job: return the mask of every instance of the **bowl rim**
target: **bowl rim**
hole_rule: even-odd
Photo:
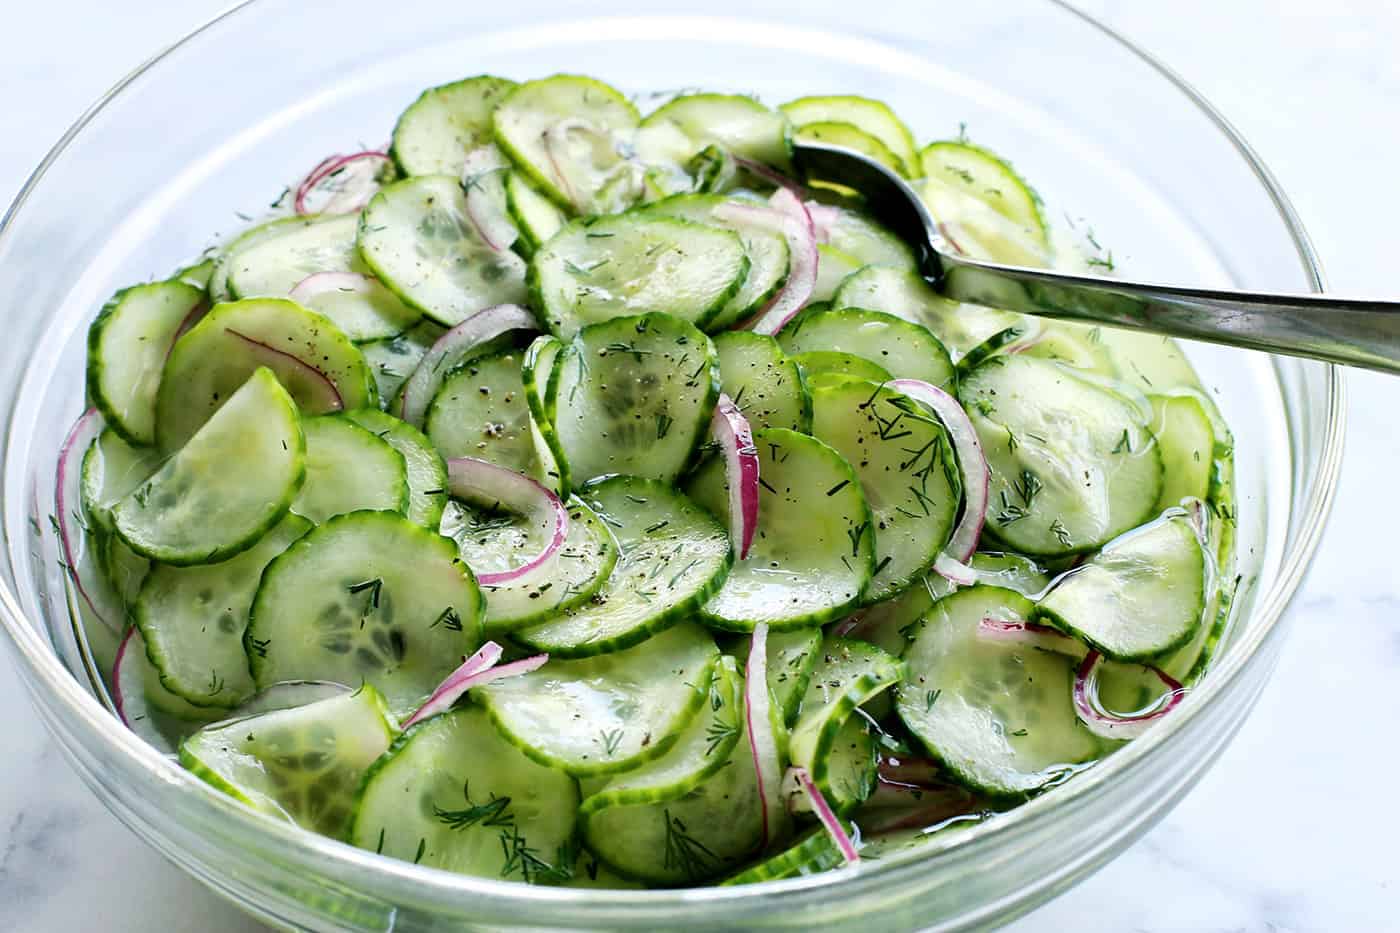
[[[15,593],[0,579],[0,621],[15,651],[38,680],[109,754],[118,755],[199,797],[210,818],[235,821],[241,834],[253,834],[278,847],[285,858],[322,869],[332,865],[378,880],[406,883],[444,903],[467,896],[499,906],[569,907],[575,920],[586,921],[589,913],[668,907],[689,910],[728,905],[764,894],[794,895],[819,889],[831,899],[853,896],[873,884],[887,883],[922,869],[926,860],[918,858],[855,872],[840,871],[740,887],[640,891],[539,887],[457,874],[384,858],[250,811],[194,777],[127,729],[113,728],[111,713],[78,683],[36,628],[28,624]],[[1196,720],[1198,710],[1237,681],[1266,640],[1275,633],[1314,556],[1333,505],[1342,459],[1346,420],[1346,391],[1341,368],[1325,363],[1325,417],[1313,496],[1302,512],[1296,545],[1283,556],[1274,586],[1260,596],[1252,615],[1261,622],[1192,692],[1177,714],[1066,785],[958,835],[957,846],[994,839],[1037,824],[1135,765]],[[1144,63],[1175,88],[1219,131],[1247,164],[1270,199],[1290,237],[1312,292],[1324,291],[1325,278],[1319,258],[1297,212],[1272,173],[1232,124],[1199,91],[1153,54],[1067,0],[1043,0],[1094,29]],[[7,240],[16,217],[51,167],[96,116],[123,91],[181,47],[261,0],[238,0],[140,63],[83,111],[33,170],[0,220],[0,246]],[[374,898],[380,886],[370,885],[362,893]],[[13,429],[13,415],[6,424],[7,441]],[[930,856],[946,847],[929,846]]]

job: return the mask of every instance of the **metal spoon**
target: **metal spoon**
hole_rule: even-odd
[[[922,274],[937,291],[951,299],[1039,316],[1094,323],[1314,359],[1400,374],[1400,302],[1341,298],[1316,294],[1274,294],[1165,285],[999,264],[963,257],[954,251],[918,195],[906,181],[875,160],[848,149],[809,142],[794,143],[794,164],[809,178],[836,181],[862,194],[871,213],[917,250]]]

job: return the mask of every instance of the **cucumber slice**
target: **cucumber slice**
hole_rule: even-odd
[[[137,488],[159,468],[163,458],[151,448],[132,447],[113,430],[105,428],[84,454],[81,469],[81,492],[83,512],[97,527],[109,531],[113,530],[111,510],[117,503]]]
[[[514,640],[557,657],[582,657],[629,648],[688,617],[720,587],[734,560],[725,528],[701,508],[663,483],[631,477],[613,477],[582,488],[580,496],[614,532],[621,556],[612,573],[589,601],[550,622],[513,632]]]
[[[565,209],[585,215],[608,213],[625,208],[641,194],[636,168],[620,153],[618,143],[630,137],[640,121],[636,108],[617,90],[591,78],[572,75],[558,75],[517,86],[501,103],[493,115],[496,142],[539,189]]]
[[[406,513],[410,501],[405,457],[383,439],[341,414],[305,419],[302,424],[306,440],[306,480],[292,505],[293,512],[319,525],[334,516],[361,509],[381,509]]]
[[[583,816],[582,835],[588,847],[604,862],[624,875],[661,885],[697,884],[733,871],[761,845],[763,814],[751,755],[742,729],[741,737],[724,766],[685,795],[663,801],[611,806]]]
[[[789,848],[720,882],[720,886],[751,884],[810,875],[832,870],[844,864],[845,858],[828,832],[820,827],[809,831]],[[854,839],[860,834],[852,823],[847,829]]]
[[[801,316],[781,332],[778,339],[784,351],[790,354],[837,349],[869,360],[896,378],[918,379],[939,387],[949,387],[954,383],[955,372],[947,350],[926,327],[883,312],[847,308]]]
[[[659,309],[702,328],[716,318],[742,288],[750,271],[750,261],[740,236],[727,230],[641,211],[569,223],[533,256],[528,269],[532,306],[541,310],[544,323],[555,335],[568,339],[588,325]]]
[[[403,175],[461,175],[468,153],[493,143],[493,113],[503,98],[516,87],[516,82],[486,74],[427,89],[400,115],[394,129],[389,153]]]
[[[602,519],[579,499],[571,499],[566,503],[570,521],[567,535],[552,565],[510,583],[483,585],[486,602],[485,630],[491,635],[548,620],[590,601],[612,573],[618,558],[618,547]],[[464,560],[478,573],[504,571],[520,565],[520,554],[537,554],[544,546],[538,525],[518,516],[484,512],[453,501],[441,523],[442,533],[456,540]]]
[[[160,448],[168,454],[181,446],[260,366],[271,369],[305,414],[321,414],[331,410],[373,406],[377,400],[374,378],[362,354],[347,337],[322,316],[284,299],[249,299],[218,305],[178,341],[166,362],[157,401],[156,433]]]
[[[976,586],[958,591],[938,601],[914,628],[904,658],[910,669],[896,693],[896,711],[907,727],[954,778],[975,790],[997,798],[1019,797],[1067,778],[1082,763],[1097,757],[1103,749],[1091,733],[1079,726],[1071,700],[1075,661],[1067,656],[978,637],[982,618],[1022,621],[1030,618],[1035,607],[1025,596],[999,587]]]
[[[1180,505],[1185,498],[1208,499],[1214,465],[1215,435],[1211,420],[1200,402],[1193,394],[1149,396],[1153,411],[1152,432],[1158,443],[1163,464],[1163,485],[1155,508],[1160,511]]]
[[[209,257],[179,269],[171,276],[171,280],[178,281],[192,286],[206,294],[216,266],[216,259]]]
[[[163,367],[178,330],[194,309],[204,301],[203,290],[176,280],[132,287],[118,292],[101,310],[88,332],[87,391],[108,426],[130,444],[147,447],[155,442],[155,406]]]
[[[180,742],[205,724],[225,718],[229,712],[225,709],[196,707],[168,691],[161,685],[157,670],[149,661],[140,632],[133,627],[128,629],[116,651],[111,674],[112,695],[123,723],[142,739],[167,755],[175,755]]]
[[[259,369],[167,463],[112,508],[113,526],[126,544],[141,555],[170,565],[213,564],[248,549],[286,514],[306,475],[306,444],[293,400],[266,368]]]
[[[507,211],[519,230],[527,258],[554,236],[568,221],[567,215],[552,201],[532,185],[522,173],[513,171],[507,175],[506,182]]]
[[[135,602],[138,593],[152,566],[148,559],[131,550],[117,535],[94,529],[92,533],[92,550],[99,570],[122,604],[129,611]]]
[[[664,314],[649,314],[618,319],[584,328],[557,361],[549,392],[556,407],[552,422],[575,483],[601,476],[621,473],[671,482],[680,474],[705,435],[720,388],[716,352],[708,337],[683,320]]]
[[[724,306],[706,325],[707,331],[718,331],[747,319],[762,310],[786,283],[790,267],[790,251],[785,237],[771,231],[737,224],[724,219],[722,211],[717,217],[715,209],[733,199],[711,194],[684,194],[668,197],[647,206],[641,213],[668,217],[732,231],[740,238],[749,261],[749,270],[740,287]]]
[[[943,425],[903,394],[871,382],[848,381],[823,385],[814,390],[814,434],[840,452],[854,468],[873,516],[875,572],[865,596],[867,603],[887,599],[914,583],[931,565],[946,544],[960,506],[962,491],[951,445]]]
[[[741,409],[752,429],[782,428],[804,433],[809,432],[811,424],[811,400],[797,362],[787,357],[772,336],[745,331],[727,331],[712,338],[719,362],[722,390]]]
[[[1050,246],[1048,227],[1042,214],[1040,198],[1006,161],[985,148],[962,141],[943,141],[929,144],[919,154],[918,162],[926,182],[937,185],[985,204],[1043,250],[1048,250]],[[936,218],[945,223],[956,219],[935,214]]]
[[[566,879],[574,868],[575,812],[580,798],[575,780],[564,773],[535,763],[503,739],[480,707],[463,707],[429,719],[405,733],[366,775],[358,796],[348,840],[356,846],[394,858],[468,875],[555,884]]]
[[[396,716],[411,713],[459,663],[479,646],[483,609],[481,595],[468,569],[460,562],[453,542],[417,525],[397,513],[366,511],[334,517],[292,545],[266,567],[253,604],[245,640],[254,682],[260,687],[287,680],[325,680],[348,684],[372,683],[384,694]]]
[[[389,747],[398,729],[381,695],[367,684],[356,691],[287,710],[259,714],[204,728],[185,741],[180,747],[180,764],[208,783],[254,809],[333,838],[344,838],[358,786],[366,771]]]
[[[782,429],[765,429],[752,434],[760,459],[759,523],[748,558],[737,562],[719,591],[700,609],[704,622],[724,630],[748,632],[761,622],[776,630],[813,627],[843,616],[859,603],[872,577],[874,562],[870,513],[854,471],[838,452],[817,439]],[[696,501],[716,516],[728,516],[728,497],[723,460],[715,456],[703,464],[687,488]]]
[[[882,384],[893,380],[894,376],[877,364],[855,354],[826,350],[815,350],[791,354],[791,359],[802,367],[811,388],[853,380],[863,380]]]
[[[532,439],[541,464],[551,465],[555,481],[554,487],[563,494],[572,488],[572,476],[566,455],[554,424],[553,412],[557,409],[551,392],[557,385],[554,380],[556,363],[565,347],[564,343],[551,335],[542,335],[534,340],[525,353],[521,374],[530,415]]]
[[[541,764],[561,768],[575,775],[599,775],[626,771],[665,754],[699,713],[708,694],[706,688],[720,655],[709,635],[699,626],[685,623],[673,627],[632,648],[583,660],[553,661],[531,673],[487,683],[476,689],[496,724],[508,740]]]
[[[906,665],[897,658],[868,643],[845,638],[832,638],[825,642],[801,704],[800,712],[791,734],[789,746],[792,763],[808,770],[823,795],[838,813],[844,813],[863,801],[873,786],[873,742],[869,746],[870,764],[861,771],[861,753],[850,748],[853,743],[865,747],[856,732],[845,730],[846,723],[858,708],[900,681],[907,673]]]
[[[807,690],[812,672],[820,655],[823,637],[821,628],[810,628],[770,632],[767,638],[767,677],[774,708],[781,716],[784,727],[790,728],[796,719],[802,698]],[[740,667],[745,669],[753,640],[747,636],[732,636],[724,649],[732,653]]]
[[[818,245],[818,276],[807,308],[818,306],[832,302],[842,284],[867,264],[859,258],[824,243]]]
[[[382,187],[360,215],[357,242],[360,255],[377,277],[404,302],[442,326],[454,326],[475,312],[496,304],[523,303],[526,296],[524,285],[525,262],[509,250],[497,252],[480,236],[468,213],[467,196],[456,176],[422,175],[399,181]]]
[[[374,378],[380,400],[385,403],[393,400],[428,350],[444,332],[443,328],[434,322],[424,320],[405,333],[394,337],[361,343],[359,347]]]
[[[993,336],[1026,320],[1022,315],[971,305],[963,305],[939,295],[917,274],[907,269],[870,265],[843,281],[832,300],[833,308],[853,307],[882,311],[926,326],[956,359],[961,357]]]
[[[227,302],[233,297],[227,281],[233,269],[232,258],[238,253],[251,248],[261,241],[274,238],[290,231],[312,227],[324,220],[320,215],[281,217],[250,228],[228,243],[214,261],[214,266],[207,288],[208,297],[213,302]]]
[[[429,405],[425,420],[425,434],[443,458],[475,457],[527,475],[540,475],[539,460],[531,428],[530,412],[522,380],[522,353],[514,349],[468,360],[447,377]]]
[[[708,688],[708,697],[700,712],[686,728],[669,751],[637,768],[614,777],[583,800],[579,813],[584,817],[612,806],[649,803],[678,799],[693,790],[729,762],[738,742],[744,716],[741,678],[733,658],[725,656],[717,666]]]
[[[227,561],[203,567],[181,568],[156,564],[145,577],[131,611],[163,688],[196,706],[234,708],[255,692],[243,640],[249,613],[262,573],[269,562],[310,530],[313,524],[297,515],[288,515],[249,549]]]
[[[906,164],[887,145],[878,138],[850,123],[835,121],[817,121],[801,125],[793,136],[798,141],[837,146],[858,152],[875,160],[898,174],[907,176]]]
[[[448,499],[446,466],[428,438],[413,426],[376,409],[360,409],[346,413],[345,417],[371,432],[401,454],[405,462],[407,483],[409,494],[406,514],[409,519],[429,529],[438,529]]]
[[[1117,378],[1118,371],[1107,348],[1102,343],[1099,330],[1076,322],[1058,321],[1039,322],[1039,334],[1021,351],[1035,357],[1056,360],[1100,377]]]
[[[1147,661],[1164,656],[1190,641],[1202,623],[1206,599],[1207,569],[1202,547],[1185,513],[1175,508],[1158,521],[1117,538],[1082,565],[1065,576],[1040,602],[1037,611],[1114,661]]]
[[[726,152],[783,169],[791,166],[790,126],[784,115],[747,96],[711,93],[681,95],[656,110],[642,121],[638,144],[644,156],[653,161],[660,157],[683,166],[706,148],[713,145]],[[664,140],[666,144],[652,147],[646,144],[649,139]],[[663,128],[671,132],[658,133]]]
[[[1090,551],[1151,518],[1163,484],[1161,459],[1143,413],[1127,399],[1082,379],[1075,371],[1052,362],[1018,354],[991,358],[961,380],[959,396],[979,435],[992,474],[987,529],[1016,550],[1033,555],[1060,555]]]
[[[917,164],[914,139],[908,128],[886,104],[877,100],[849,95],[803,97],[783,105],[780,109],[800,128],[808,123],[839,122],[854,126],[881,142],[899,162],[899,170],[908,177]]]
[[[337,287],[312,293],[303,298],[295,289],[292,293],[304,306],[325,316],[356,342],[362,342],[389,339],[403,334],[422,320],[422,312],[408,306],[392,291],[376,278],[356,273],[355,278],[338,283]]]
[[[917,270],[917,262],[911,247],[888,229],[861,212],[841,206],[826,205],[823,226],[826,232],[825,246],[856,259],[861,266],[873,264],[898,268],[913,272]]]
[[[882,717],[887,713],[889,697],[881,694],[876,700],[883,704],[885,712],[874,713],[875,703],[871,702],[871,710],[847,717],[835,733],[825,756],[823,783],[819,785],[830,805],[840,814],[853,812],[867,800],[876,788],[879,758],[876,741],[875,715]]]

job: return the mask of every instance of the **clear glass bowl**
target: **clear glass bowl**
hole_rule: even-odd
[[[303,929],[958,929],[1007,919],[1064,890],[1144,833],[1198,780],[1239,726],[1272,669],[1283,633],[1281,616],[1309,564],[1332,498],[1342,447],[1343,384],[1333,367],[1199,346],[1189,352],[1237,433],[1242,584],[1236,620],[1215,669],[1179,712],[1101,765],[1009,815],[851,871],[745,888],[631,892],[557,890],[458,876],[383,859],[254,815],[196,780],[117,725],[75,651],[53,537],[49,530],[56,449],[81,407],[85,327],[103,300],[120,285],[168,273],[244,212],[253,214],[325,153],[383,141],[399,111],[424,87],[476,72],[527,78],[564,70],[598,75],[631,92],[689,86],[756,92],[771,102],[820,91],[862,93],[888,100],[923,139],[967,133],[1010,156],[1050,199],[1056,218],[1091,225],[1126,273],[1175,281],[1299,290],[1320,289],[1320,271],[1297,219],[1266,170],[1225,122],[1187,86],[1127,42],[1053,0],[976,3],[891,0],[877,5],[813,4],[808,0],[715,0],[700,17],[682,0],[611,0],[607,16],[576,0],[523,0],[500,7],[432,0],[340,0],[334,10],[293,0],[257,0],[227,14],[150,62],[82,117],[33,175],[0,229],[0,298],[10,335],[0,346],[0,401],[9,414],[3,466],[3,622],[37,709],[82,777],[127,826],[189,872],[263,919]]]

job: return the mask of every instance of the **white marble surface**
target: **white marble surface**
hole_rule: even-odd
[[[1393,715],[1400,667],[1400,598],[1389,531],[1400,518],[1400,500],[1387,492],[1400,452],[1393,414],[1400,402],[1400,381],[1364,374],[1352,376],[1349,451],[1335,514],[1321,555],[1292,613],[1292,631],[1278,671],[1254,714],[1217,766],[1168,819],[1095,877],[1013,925],[1016,931],[1400,931],[1400,812],[1390,786],[1400,767]],[[1259,150],[1293,198],[1323,255],[1335,291],[1396,295],[1394,215],[1399,206],[1400,7],[1391,0],[1086,0],[1081,4],[1157,52],[1213,100]],[[0,760],[0,931],[240,931],[261,929],[172,868],[131,836],[79,785],[40,726],[18,712],[10,717]],[[0,203],[8,202],[28,172],[76,114],[123,72],[217,8],[225,0],[6,0],[0,27]],[[0,654],[0,709],[25,710],[27,705]]]

